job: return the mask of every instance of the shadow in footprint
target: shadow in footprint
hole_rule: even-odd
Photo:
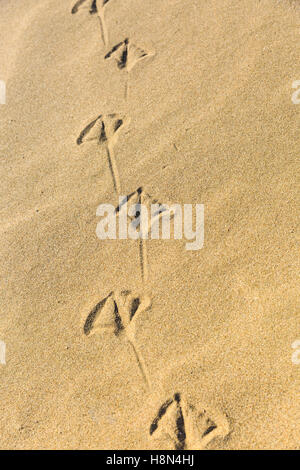
[[[82,5],[87,4],[85,3],[89,4],[89,12],[90,14],[94,14],[97,13],[97,0],[78,0],[74,5],[71,11],[72,14],[76,14]],[[86,8],[88,8],[87,6]]]

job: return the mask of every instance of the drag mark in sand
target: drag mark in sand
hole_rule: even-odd
[[[208,411],[206,408],[199,409],[182,397],[180,393],[175,393],[172,398],[165,401],[158,411],[156,416],[151,424],[149,432],[152,438],[163,441],[167,439],[171,441],[172,445],[175,450],[203,450],[214,438],[225,438],[229,433],[229,424],[226,415],[215,410]]]
[[[151,305],[151,299],[145,295],[139,295],[127,290],[119,292],[111,292],[94,307],[89,314],[84,324],[83,330],[85,335],[88,336],[99,331],[113,331],[117,337],[123,332],[134,353],[141,373],[144,381],[150,390],[151,384],[146,367],[142,355],[138,350],[135,339],[136,333],[136,320],[142,313],[150,309]]]
[[[106,147],[108,162],[113,182],[114,188],[117,194],[120,194],[121,187],[120,184],[120,178],[114,152],[114,148],[119,136],[120,131],[124,129],[129,123],[129,119],[124,116],[120,116],[116,114],[110,114],[106,115],[100,115],[84,128],[77,139],[77,146],[89,141],[95,141],[100,145],[104,143]]]

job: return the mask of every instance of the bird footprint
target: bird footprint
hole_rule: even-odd
[[[143,187],[139,187],[137,190],[128,195],[123,199],[115,210],[116,214],[121,214],[123,210],[127,211],[127,206],[129,202],[130,207],[136,208],[134,215],[128,214],[128,218],[132,223],[133,221],[136,228],[140,227],[142,234],[143,232],[144,237],[148,237],[150,233],[152,225],[158,220],[162,218],[167,214],[170,218],[174,217],[174,213],[170,211],[169,205],[161,203],[146,192],[144,191]],[[145,227],[143,227],[143,221],[141,215],[142,206],[147,207],[147,214],[151,214],[150,224],[145,223]]]
[[[147,52],[141,48],[132,43],[127,37],[125,40],[119,43],[113,47],[111,51],[110,51],[105,55],[105,59],[113,58],[116,62],[119,69],[126,69],[129,73],[137,63],[148,56],[154,55],[153,53]]]
[[[108,329],[113,330],[117,337],[123,331],[128,342],[132,348],[139,368],[144,381],[149,389],[151,384],[145,363],[141,354],[138,350],[135,339],[136,327],[136,320],[140,315],[151,307],[151,301],[149,297],[145,295],[140,296],[130,291],[123,291],[119,292],[112,292],[95,306],[89,314],[84,325],[84,334],[87,336],[98,331],[104,331]]]
[[[118,139],[120,131],[124,129],[129,124],[130,120],[125,116],[122,116],[114,113],[105,115],[101,114],[84,128],[77,139],[77,146],[89,141],[95,141],[99,144],[105,143],[109,166],[115,191],[119,194],[120,192],[120,178],[114,152],[114,147]]]
[[[229,433],[229,425],[227,417],[223,414],[215,410],[208,411],[206,408],[199,408],[190,403],[182,397],[180,393],[175,393],[173,397],[167,400],[160,408],[150,427],[150,435],[155,439],[163,441],[167,440],[171,442],[175,450],[203,450],[214,438],[225,438]]]
[[[111,144],[116,143],[120,130],[129,124],[129,120],[126,116],[113,113],[111,114],[103,115],[101,114],[98,116],[83,129],[77,139],[77,144],[80,145],[87,141],[92,141],[96,140],[100,144],[104,142]],[[89,134],[89,138],[87,137]]]
[[[129,74],[136,64],[147,57],[150,57],[154,55],[152,52],[148,52],[132,43],[127,37],[125,40],[121,42],[116,45],[105,55],[105,59],[113,59],[116,61],[117,65],[120,70],[125,69],[128,74],[126,83],[125,92],[125,98],[128,99],[129,89]]]
[[[163,219],[163,217],[168,216],[170,221],[174,217],[174,213],[171,212],[168,206],[159,202],[144,191],[142,187],[139,187],[138,189],[124,198],[116,209],[115,211],[117,215],[121,215],[123,211],[126,212],[127,216],[131,223],[134,230],[139,229],[139,232],[136,232],[136,238],[139,239],[139,252],[141,273],[143,282],[146,283],[148,279],[148,260],[146,240],[151,232],[152,238],[159,238],[159,221]],[[151,219],[149,224],[149,214],[151,214]],[[127,209],[128,202],[130,206],[128,210]]]
[[[72,14],[76,14],[80,8],[83,4],[88,3],[89,5],[89,12],[90,14],[94,14],[97,13],[97,0],[78,0],[73,7],[71,11]]]
[[[143,312],[149,309],[151,305],[151,301],[149,297],[145,295],[140,296],[128,290],[118,292],[111,292],[92,309],[87,318],[84,325],[84,332],[86,336],[88,336],[100,330],[109,329],[113,330],[116,336],[120,334],[124,330],[133,340],[135,333],[135,322],[137,317]]]
[[[104,15],[104,11],[105,7],[109,1],[110,0],[78,0],[73,7],[71,11],[72,14],[76,14],[81,7],[81,6],[87,2],[89,6],[89,13],[92,15],[96,14],[98,16],[100,24],[102,39],[104,44],[106,45],[108,41],[108,33],[105,21]]]

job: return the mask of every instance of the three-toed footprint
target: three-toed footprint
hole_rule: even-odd
[[[124,69],[127,73],[127,78],[125,90],[125,98],[128,99],[129,91],[129,75],[131,71],[137,63],[146,58],[154,55],[154,52],[148,52],[131,42],[128,37],[124,40],[116,45],[105,55],[105,59],[113,59],[117,62],[117,66],[120,70]]]
[[[94,333],[99,332],[112,331],[117,337],[123,332],[128,342],[133,350],[144,381],[150,389],[150,382],[145,364],[142,355],[138,351],[135,338],[136,334],[136,322],[138,317],[144,312],[150,309],[151,305],[151,299],[145,294],[140,295],[128,290],[119,292],[111,292],[104,298],[98,302],[90,312],[85,321],[83,329],[86,336],[89,336]]]
[[[92,15],[96,14],[98,16],[100,24],[102,39],[104,44],[107,44],[108,40],[108,32],[105,21],[104,15],[104,11],[105,7],[110,0],[78,0],[73,7],[71,11],[72,14],[76,14],[81,8],[89,8],[89,13]]]
[[[188,400],[179,393],[175,393],[174,395],[163,403],[159,409],[156,416],[151,424],[149,432],[151,437],[163,443],[169,442],[175,450],[203,450],[210,442],[216,438],[225,438],[229,433],[229,424],[228,419],[225,414],[216,410],[194,404]]]
[[[132,227],[136,233],[130,236],[139,239],[140,263],[142,279],[145,284],[148,280],[148,261],[146,239],[148,239],[151,233],[152,239],[159,239],[159,223],[166,215],[170,221],[174,216],[174,214],[170,209],[169,205],[163,204],[143,190],[141,186],[137,190],[126,196],[116,209],[116,214],[119,215],[124,211],[132,224]],[[135,230],[139,228],[139,233]]]
[[[151,301],[149,297],[145,295],[140,295],[128,290],[123,291],[117,292],[112,291],[104,298],[97,303],[90,312],[85,321],[84,326],[84,334],[88,336],[102,330],[109,329],[113,331],[115,335],[119,335],[123,330],[132,340],[135,335],[135,323],[138,316],[143,312],[147,311],[151,306]]]
[[[120,186],[120,178],[114,152],[114,147],[118,139],[120,132],[125,129],[125,127],[129,125],[130,119],[123,115],[113,113],[104,115],[100,114],[82,130],[77,140],[77,145],[80,145],[86,142],[96,141],[98,145],[105,144],[106,148],[109,166],[113,181],[115,191],[119,194],[121,189]]]

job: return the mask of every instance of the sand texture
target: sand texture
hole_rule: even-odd
[[[47,0],[0,0],[0,80],[6,81],[6,104],[0,104],[1,235],[0,240],[0,340],[6,344],[6,364],[0,364],[0,449],[300,449],[300,364],[292,360],[294,342],[300,340],[299,269],[299,144],[300,104],[292,103],[293,82],[300,79],[299,59],[300,3],[286,0],[112,0],[104,1]],[[205,239],[203,249],[186,251],[185,240],[100,240],[95,231],[100,218],[96,213],[99,204],[112,204],[120,217],[119,195],[129,195],[134,203],[205,204]]]

